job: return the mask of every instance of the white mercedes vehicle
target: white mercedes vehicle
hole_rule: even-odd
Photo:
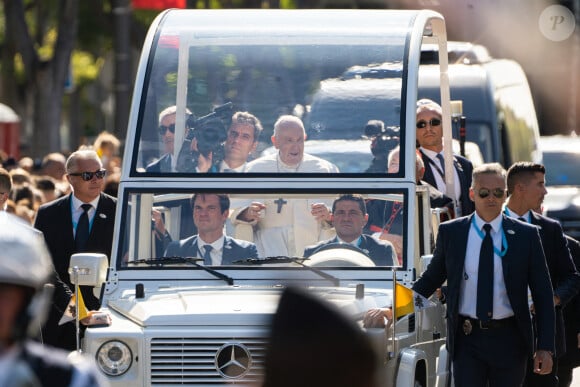
[[[442,210],[430,208],[427,189],[415,184],[415,115],[421,46],[426,43],[439,45],[444,131],[451,133],[445,23],[441,15],[432,11],[274,10],[167,10],[158,16],[151,27],[143,49],[135,82],[118,198],[112,257],[82,254],[71,261],[79,277],[78,283],[93,285],[101,298],[101,312],[110,314],[112,323],[87,327],[81,345],[84,355],[93,357],[112,386],[190,386],[261,385],[268,348],[269,325],[285,287],[297,286],[333,304],[367,334],[377,354],[377,386],[446,386],[448,362],[445,346],[445,306],[433,298],[431,308],[418,308],[396,316],[392,328],[363,328],[362,319],[368,309],[394,307],[395,281],[409,289],[428,263]],[[226,132],[205,127],[210,120],[221,120],[226,129],[234,111],[248,111],[260,119],[264,128],[260,140],[262,149],[269,147],[274,123],[281,114],[299,114],[298,106],[308,106],[322,82],[356,66],[390,62],[396,64],[391,80],[400,90],[383,99],[388,125],[400,128],[400,166],[397,172],[366,172],[371,156],[370,146],[356,147],[362,152],[345,152],[340,172],[320,173],[299,169],[295,172],[197,173],[198,153],[180,164],[179,153],[182,146],[196,140],[200,152],[212,153],[214,164],[221,160]],[[219,265],[205,264],[200,254],[167,254],[167,244],[197,234],[190,201],[193,195],[226,194],[231,202],[231,211],[254,201],[277,203],[279,215],[293,206],[327,203],[329,210],[335,198],[345,194],[363,195],[370,216],[365,230],[376,239],[397,238],[396,257],[389,265],[370,258],[367,250],[336,244],[305,257],[303,249],[288,255],[271,254],[263,250],[255,258],[242,254]],[[158,113],[175,104],[174,144],[169,171],[150,171],[146,166],[166,155],[159,131]],[[334,143],[359,142],[366,121],[382,118],[345,105],[343,113],[360,123],[355,132],[334,129],[321,120],[315,127]],[[259,243],[257,225],[243,228],[228,219],[223,230],[227,236]],[[303,243],[297,218],[287,217],[278,227],[285,229],[285,243]],[[154,230],[152,213],[161,214],[167,232],[160,238]],[[334,231],[332,220],[321,226],[332,236]],[[447,149],[451,149],[451,136],[446,136]]]

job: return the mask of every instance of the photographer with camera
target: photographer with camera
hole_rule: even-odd
[[[188,118],[186,123],[187,129],[186,136],[179,153],[176,166],[177,172],[218,172],[218,167],[224,158],[224,143],[227,137],[224,122],[231,119],[232,106],[231,102],[215,107],[212,113],[197,119],[193,114]]]
[[[256,150],[259,136],[263,129],[260,120],[249,112],[244,112],[238,111],[233,115],[231,123],[227,132],[227,137],[224,146],[224,158],[219,167],[219,172],[245,172],[247,164],[250,154]]]
[[[399,132],[398,128],[389,127],[385,128],[384,122],[380,120],[369,120],[365,126],[363,138],[371,140],[370,148],[373,155],[374,156],[371,164],[366,171],[366,173],[383,173],[387,172],[388,162],[388,155],[390,151],[399,145]]]

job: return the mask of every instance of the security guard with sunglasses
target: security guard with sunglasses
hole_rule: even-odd
[[[454,155],[453,160],[455,187],[454,192],[447,192],[447,188],[445,182],[445,172],[443,144],[442,109],[440,105],[433,101],[428,99],[422,99],[417,102],[416,133],[417,142],[419,146],[419,150],[425,166],[425,172],[423,180],[435,187],[440,191],[453,198],[457,204],[457,216],[468,215],[472,213],[474,209],[473,203],[469,198],[469,188],[471,184],[471,177],[473,169],[472,163],[467,159],[459,155]]]
[[[566,351],[564,318],[562,309],[570,302],[580,289],[580,275],[577,271],[570,253],[565,235],[559,222],[539,214],[535,210],[541,207],[544,197],[547,192],[545,185],[545,167],[541,164],[529,162],[516,162],[507,171],[507,184],[509,196],[504,209],[504,213],[511,217],[538,227],[546,260],[549,270],[553,288],[556,319],[556,347],[553,371],[548,375],[539,375],[531,371],[532,367],[528,367],[528,372],[524,386],[534,386],[543,387],[558,386],[557,370],[558,358],[563,356]],[[533,312],[533,321],[536,316]]]
[[[72,193],[40,207],[37,214],[34,227],[42,232],[58,275],[65,284],[73,288],[68,271],[71,254],[82,252],[102,253],[110,257],[112,247],[116,199],[102,192],[104,187],[106,172],[102,167],[102,163],[95,150],[78,150],[70,155],[66,163],[66,177],[72,189]],[[76,349],[75,326],[69,323],[59,327],[58,323],[70,299],[53,298],[53,307],[43,330],[43,339],[45,343],[71,350]],[[81,286],[82,295],[88,310],[97,310],[100,306],[100,300],[93,293],[93,288]]]
[[[509,387],[522,385],[526,372],[527,360],[532,359],[532,372],[541,375],[548,375],[552,369],[552,355],[554,351],[555,317],[551,282],[537,228],[511,218],[504,214],[502,209],[506,194],[506,171],[497,163],[481,165],[473,170],[470,198],[475,202],[475,213],[443,223],[439,226],[436,245],[430,265],[414,285],[413,290],[427,298],[447,280],[447,346],[452,363],[453,380],[456,387]],[[535,308],[536,332],[534,331],[528,305],[528,289],[530,289]]]
[[[162,148],[163,148],[161,157],[158,158],[147,165],[146,172],[156,173],[165,172],[170,172],[174,170],[174,151],[175,131],[175,127],[177,107],[174,105],[166,108],[160,112],[158,122],[159,124],[158,131],[161,141]],[[191,115],[192,114],[190,110],[186,108],[186,114]]]

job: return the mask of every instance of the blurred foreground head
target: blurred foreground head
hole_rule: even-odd
[[[4,211],[0,211],[0,339],[0,348],[9,346],[14,343],[23,340],[27,335],[33,335],[37,333],[46,316],[47,309],[50,303],[51,289],[44,286],[50,281],[52,270],[52,263],[41,233],[29,226],[24,224],[22,220]]]
[[[367,337],[359,327],[331,305],[300,289],[288,288],[283,293],[273,320],[269,346],[265,363],[265,377],[263,387],[369,387],[374,386],[374,376],[376,365],[375,354]]]

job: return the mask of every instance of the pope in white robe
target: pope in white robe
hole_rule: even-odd
[[[281,195],[277,198],[257,199],[249,201],[232,200],[232,211],[230,218],[236,229],[236,237],[253,240],[261,257],[282,256],[302,257],[305,247],[335,236],[335,232],[331,224],[331,214],[332,198],[289,199]],[[250,162],[247,167],[246,172],[289,173],[339,173],[337,166],[323,159],[304,153],[305,130],[302,121],[294,116],[285,115],[280,117],[275,124],[272,142],[277,150],[276,154],[265,156]],[[248,233],[247,226],[251,226],[252,230]]]

